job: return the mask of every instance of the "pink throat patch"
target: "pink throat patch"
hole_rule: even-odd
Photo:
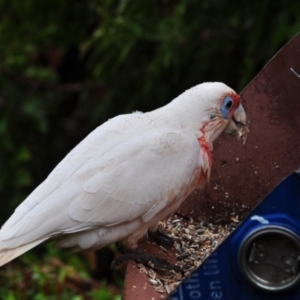
[[[209,170],[212,164],[212,157],[213,155],[207,142],[203,136],[198,139],[198,141],[199,145],[203,152],[201,155],[203,156],[203,158],[208,160],[209,166]],[[201,169],[201,173],[199,177],[197,185],[204,184],[209,180],[209,175],[210,171],[207,169],[205,170]]]
[[[203,156],[206,156],[208,160],[209,164],[210,167],[212,164],[212,159],[213,155],[211,151],[210,150],[209,144],[207,142],[204,137],[203,135],[202,137],[198,138],[198,141],[201,149],[204,151]]]

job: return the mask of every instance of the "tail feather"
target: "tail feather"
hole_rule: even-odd
[[[0,241],[0,267],[17,257],[21,255],[32,248],[49,238],[42,238],[40,239],[39,239],[30,243],[23,245],[17,247],[12,249],[3,249],[3,245],[4,246]]]

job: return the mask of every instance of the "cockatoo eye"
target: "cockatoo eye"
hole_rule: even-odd
[[[226,96],[223,101],[220,109],[221,114],[224,119],[228,119],[230,115],[230,111],[233,106],[234,102],[231,96]]]
[[[229,109],[231,108],[233,104],[233,100],[229,97],[227,98],[226,96],[225,101],[226,99],[225,106],[228,110]]]

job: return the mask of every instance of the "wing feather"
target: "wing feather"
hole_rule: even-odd
[[[71,218],[80,222],[89,222],[107,226],[113,223],[118,223],[130,221],[136,218],[143,217],[146,223],[153,215],[164,208],[173,198],[168,196],[174,193],[174,189],[178,191],[188,184],[198,166],[199,160],[199,147],[196,138],[185,133],[154,132],[150,132],[130,141],[116,147],[108,154],[103,158],[109,162],[113,157],[115,161],[105,166],[101,172],[89,180],[84,185],[85,192],[95,194],[89,200],[88,204],[89,210],[85,209],[87,204],[85,197],[81,197],[72,202],[69,211]]]
[[[140,218],[147,222],[174,200],[184,186],[189,183],[199,165],[199,146],[195,136],[186,132],[171,132],[167,130],[149,131],[112,147],[108,152],[95,152],[87,158],[80,160],[79,166],[75,167],[76,163],[70,157],[57,169],[62,170],[67,168],[66,164],[72,164],[72,170],[65,179],[57,184],[55,190],[51,185],[55,183],[55,176],[50,176],[39,189],[43,192],[33,191],[33,199],[26,200],[22,205],[27,211],[19,220],[15,219],[12,226],[6,226],[6,230],[1,230],[0,239],[5,240],[12,240],[12,246],[28,243],[41,238],[55,236],[65,233],[73,233],[92,229],[103,226],[108,227]],[[44,197],[43,201],[36,196],[40,193]],[[46,190],[50,191],[47,196]],[[17,212],[22,209],[18,207]]]

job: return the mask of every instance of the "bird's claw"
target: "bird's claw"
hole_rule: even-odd
[[[158,229],[155,231],[149,231],[149,236],[160,245],[166,248],[170,248],[175,244],[173,243],[179,239],[175,238],[174,238],[168,235],[164,232]]]
[[[132,260],[139,264],[143,264],[159,272],[173,271],[182,273],[183,271],[181,267],[170,263],[167,260],[148,253],[142,249],[138,248],[134,250],[134,251],[126,253],[120,256],[112,263],[111,267],[113,270],[117,270],[122,266],[124,262],[128,260]]]

